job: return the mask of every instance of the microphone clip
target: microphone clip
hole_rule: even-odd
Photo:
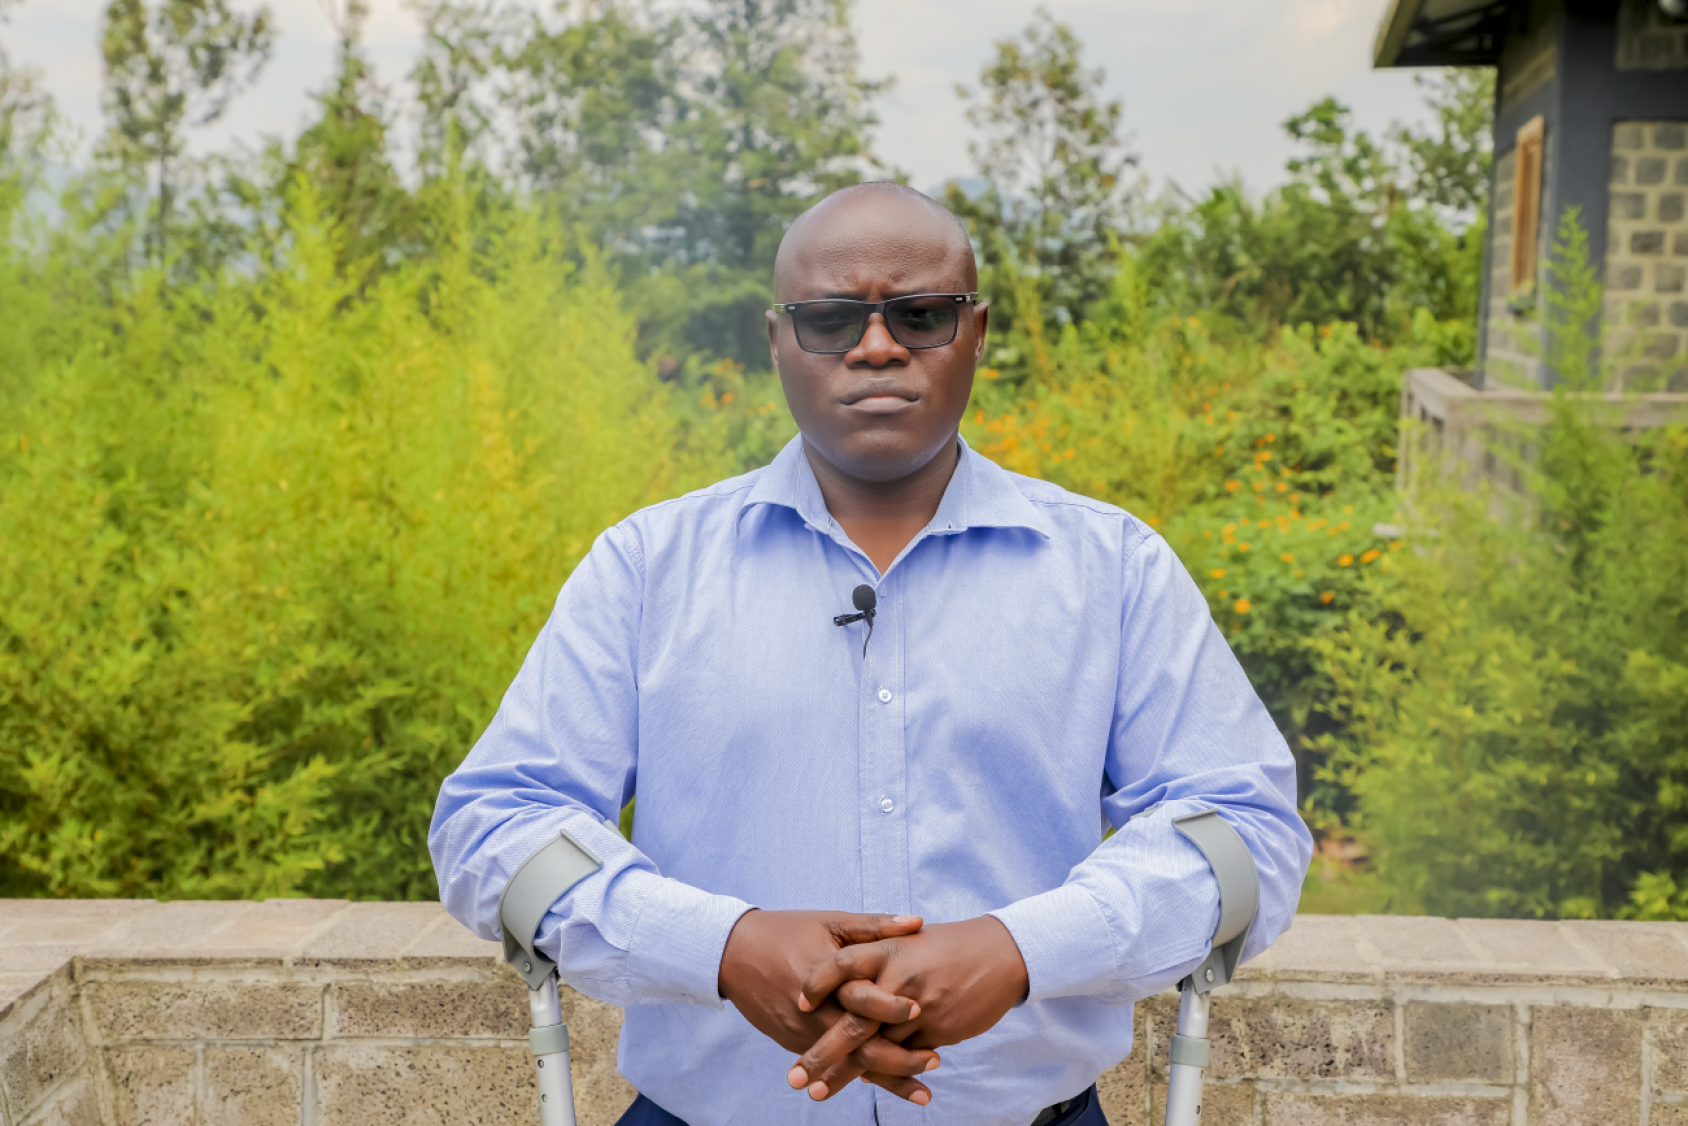
[[[868,628],[863,645],[863,654],[865,659],[867,644],[871,638],[877,607],[877,595],[873,587],[864,584],[856,587],[852,594],[852,602],[856,609],[857,613],[837,615],[833,619],[835,626],[844,626],[865,620]]]

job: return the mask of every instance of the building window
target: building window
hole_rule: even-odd
[[[1511,256],[1511,292],[1516,295],[1531,292],[1537,271],[1543,157],[1544,119],[1538,114],[1517,131],[1515,152]]]

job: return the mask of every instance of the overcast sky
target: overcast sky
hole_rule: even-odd
[[[1109,94],[1125,101],[1125,125],[1147,174],[1195,191],[1235,171],[1256,189],[1281,181],[1288,148],[1279,124],[1321,96],[1332,93],[1355,109],[1360,126],[1379,131],[1395,120],[1421,120],[1420,100],[1407,72],[1373,72],[1369,52],[1386,0],[1272,0],[1253,4],[1216,0],[1049,0],[1047,7],[1081,36],[1089,65],[1104,67]],[[878,153],[923,189],[969,172],[967,125],[953,86],[973,82],[994,41],[1017,34],[1029,21],[1035,6],[1019,0],[856,0],[855,20],[867,76],[895,78],[895,88],[879,105]],[[270,0],[279,26],[275,52],[261,82],[194,144],[200,150],[240,140],[256,148],[265,136],[290,135],[308,118],[310,92],[324,87],[333,64],[333,35],[318,0]],[[89,137],[100,130],[98,24],[105,0],[24,0],[0,29],[0,39],[14,62],[39,67],[62,113]],[[365,40],[382,81],[398,92],[420,42],[417,21],[401,0],[374,0]]]

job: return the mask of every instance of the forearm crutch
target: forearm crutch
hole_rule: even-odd
[[[568,1032],[561,1015],[557,966],[534,950],[534,941],[539,925],[554,904],[579,881],[597,871],[602,864],[591,852],[564,832],[525,860],[501,895],[499,910],[504,956],[528,986],[532,1026],[529,1045],[535,1058],[541,1126],[575,1126]]]
[[[1252,856],[1237,831],[1215,812],[1210,810],[1173,819],[1175,828],[1202,852],[1217,879],[1220,897],[1220,920],[1212,940],[1210,954],[1197,969],[1180,983],[1180,1007],[1176,1033],[1171,1040],[1165,1124],[1169,1126],[1198,1126],[1204,1074],[1210,1060],[1210,1043],[1207,1036],[1211,990],[1232,980],[1257,912],[1259,899],[1259,876]]]

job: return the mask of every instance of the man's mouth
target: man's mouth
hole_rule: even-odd
[[[891,380],[875,380],[864,383],[853,389],[843,397],[843,404],[868,413],[890,413],[905,409],[918,400],[918,395],[898,382]]]

